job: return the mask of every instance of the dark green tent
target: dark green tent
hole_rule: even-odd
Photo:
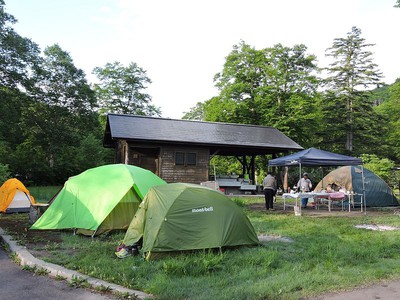
[[[259,241],[252,225],[242,209],[227,197],[218,191],[197,185],[178,183],[174,183],[151,188],[143,200],[126,233],[123,243],[128,246],[135,244],[143,237],[143,249],[149,259],[152,254],[178,251],[218,248],[229,246],[258,245]]]
[[[141,201],[151,187],[158,185],[166,184],[167,183],[150,171],[136,166],[121,164],[113,164],[90,169],[76,176],[70,178],[65,184],[61,191],[57,195],[52,203],[42,216],[32,225],[31,229],[64,229],[68,228],[79,229],[79,233],[94,235],[114,229],[126,229],[135,213]]]
[[[339,186],[344,188],[348,191],[352,191],[358,195],[357,197],[362,197],[359,195],[363,194],[363,181],[362,174],[364,174],[365,197],[366,201],[366,206],[372,207],[395,206],[399,205],[398,201],[391,189],[384,180],[371,171],[365,168],[363,170],[359,167],[355,166],[344,166],[334,170],[325,176],[314,189],[317,191],[325,189],[328,184],[334,183]],[[361,203],[359,199],[355,199],[357,203]]]

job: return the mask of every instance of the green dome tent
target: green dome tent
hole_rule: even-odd
[[[132,246],[143,237],[143,250],[149,259],[154,253],[163,253],[173,251],[219,248],[227,246],[258,245],[259,241],[252,225],[242,209],[220,192],[198,185],[179,183],[174,183],[151,188],[141,204],[130,225],[123,240],[126,246]]]
[[[50,206],[38,220],[34,223],[30,229],[38,229],[42,230],[53,229],[64,229],[68,228],[79,229],[79,233],[94,235],[114,229],[126,229],[135,213],[141,201],[151,187],[158,185],[166,184],[167,183],[153,173],[147,170],[135,166],[122,164],[112,164],[89,169],[79,175],[72,177],[67,181],[62,189],[56,196]]]
[[[366,206],[374,207],[393,206],[399,205],[398,201],[393,192],[386,182],[370,170],[364,168],[362,171],[360,167],[354,166],[345,166],[333,170],[322,179],[315,188],[315,191],[319,191],[325,189],[328,184],[334,183],[339,186],[346,189],[348,191],[353,191],[354,193],[361,194],[363,193],[363,185],[362,172],[364,173],[365,192]],[[361,202],[358,199],[357,202]]]

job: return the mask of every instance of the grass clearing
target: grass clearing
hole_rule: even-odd
[[[28,188],[30,193],[35,199],[36,202],[43,203],[48,203],[52,198],[62,187],[60,186],[29,186]]]
[[[70,230],[60,233],[61,242],[48,241],[43,247],[43,259],[100,279],[156,295],[158,299],[297,299],[350,288],[384,279],[400,279],[400,230],[376,231],[354,228],[360,224],[379,224],[400,227],[400,218],[391,210],[383,209],[365,214],[359,212],[351,216],[346,212],[341,212],[338,217],[334,212],[320,216],[306,214],[297,218],[292,211],[285,213],[279,209],[274,212],[267,212],[253,207],[263,207],[263,198],[250,197],[236,200],[248,215],[258,235],[280,236],[290,238],[291,242],[286,242],[279,240],[264,241],[259,247],[242,248],[220,252],[207,250],[189,254],[167,257],[153,261],[144,261],[140,256],[133,256],[120,260],[114,254],[117,244],[123,239],[124,233],[119,233],[95,238],[73,235]],[[39,232],[35,232],[35,238],[42,243],[38,236]],[[19,235],[19,240],[26,237]]]

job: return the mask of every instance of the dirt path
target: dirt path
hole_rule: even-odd
[[[316,298],[308,299],[311,300],[347,300],[374,300],[378,299],[391,300],[396,300],[400,299],[400,280],[395,281],[387,282],[382,282],[378,284],[367,287],[363,287],[352,291],[336,293],[331,293],[320,296]]]

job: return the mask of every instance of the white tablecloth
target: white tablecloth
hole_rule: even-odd
[[[323,198],[328,200],[328,202],[329,212],[331,209],[331,204],[333,199],[334,201],[334,198],[331,199],[331,196],[336,195],[335,199],[338,199],[338,193],[317,192],[307,192],[305,193],[285,193],[282,195],[283,201],[284,211],[287,205],[288,206],[299,206],[298,203],[298,199],[307,198],[313,198],[315,203],[320,202],[316,200]],[[289,198],[296,199],[295,205],[286,203],[286,199],[288,199]],[[344,196],[347,194],[340,193]]]
[[[323,197],[329,197],[330,193],[322,192],[308,192],[304,193],[285,193],[281,196],[285,199],[286,198],[300,199],[298,198],[314,198],[318,196],[322,198]]]

